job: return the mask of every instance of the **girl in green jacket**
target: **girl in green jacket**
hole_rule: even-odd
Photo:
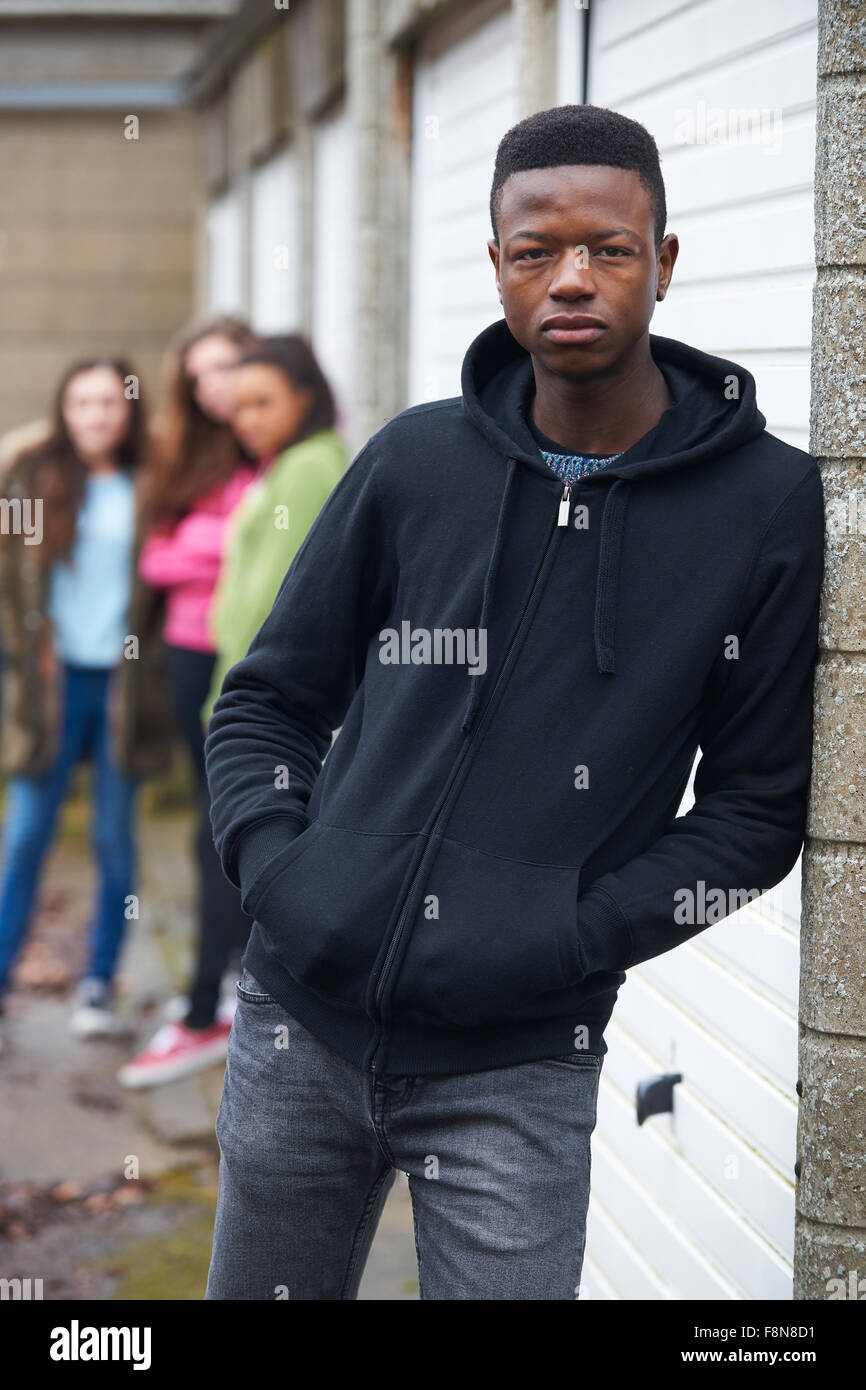
[[[247,490],[231,518],[220,573],[208,618],[218,652],[209,694],[201,711],[206,726],[228,670],[243,658],[271,608],[283,578],[308,531],[348,463],[345,444],[335,429],[336,410],[332,391],[308,343],[300,334],[266,338],[243,352],[234,370],[233,429],[246,452],[260,461],[261,474]]]

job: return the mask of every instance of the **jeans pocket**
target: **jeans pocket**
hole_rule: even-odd
[[[264,991],[262,987],[247,969],[243,966],[241,978],[236,985],[236,994],[239,1000],[256,1005],[273,1005],[278,1002],[271,995]]]
[[[600,1071],[601,1059],[599,1055],[588,1051],[581,1052],[576,1051],[560,1056],[553,1057],[545,1060],[558,1064],[589,1068],[596,1071]]]

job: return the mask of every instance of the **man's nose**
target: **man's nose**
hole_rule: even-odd
[[[596,290],[593,273],[586,248],[581,245],[564,250],[557,263],[550,286],[550,293],[561,295],[578,295],[593,294]]]

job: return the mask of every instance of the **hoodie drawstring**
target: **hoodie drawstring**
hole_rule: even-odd
[[[597,668],[600,673],[615,673],[615,631],[620,557],[628,492],[624,485],[627,480],[621,478],[615,480],[608,492],[602,518],[594,624],[594,638]]]
[[[509,458],[507,475],[501,498],[494,542],[485,578],[481,610],[478,625],[479,633],[485,629],[487,618],[494,589],[507,510],[517,469],[517,459]],[[470,693],[460,731],[468,733],[471,729],[479,705],[483,675],[470,676]]]
[[[598,673],[615,674],[615,637],[620,558],[628,493],[626,485],[628,480],[620,478],[613,482],[605,501],[602,517],[594,621],[594,643]],[[507,475],[500,504],[494,541],[485,577],[478,632],[485,629],[495,587],[506,517],[517,468],[517,459],[509,458]],[[472,676],[470,692],[461,729],[465,734],[470,732],[479,706],[483,676]]]

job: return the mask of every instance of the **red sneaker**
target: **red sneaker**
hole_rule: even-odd
[[[168,1022],[161,1027],[144,1050],[121,1068],[117,1075],[118,1081],[128,1089],[157,1085],[177,1079],[225,1059],[231,1027],[231,1022],[218,1020],[205,1030],[192,1030],[181,1022]]]

